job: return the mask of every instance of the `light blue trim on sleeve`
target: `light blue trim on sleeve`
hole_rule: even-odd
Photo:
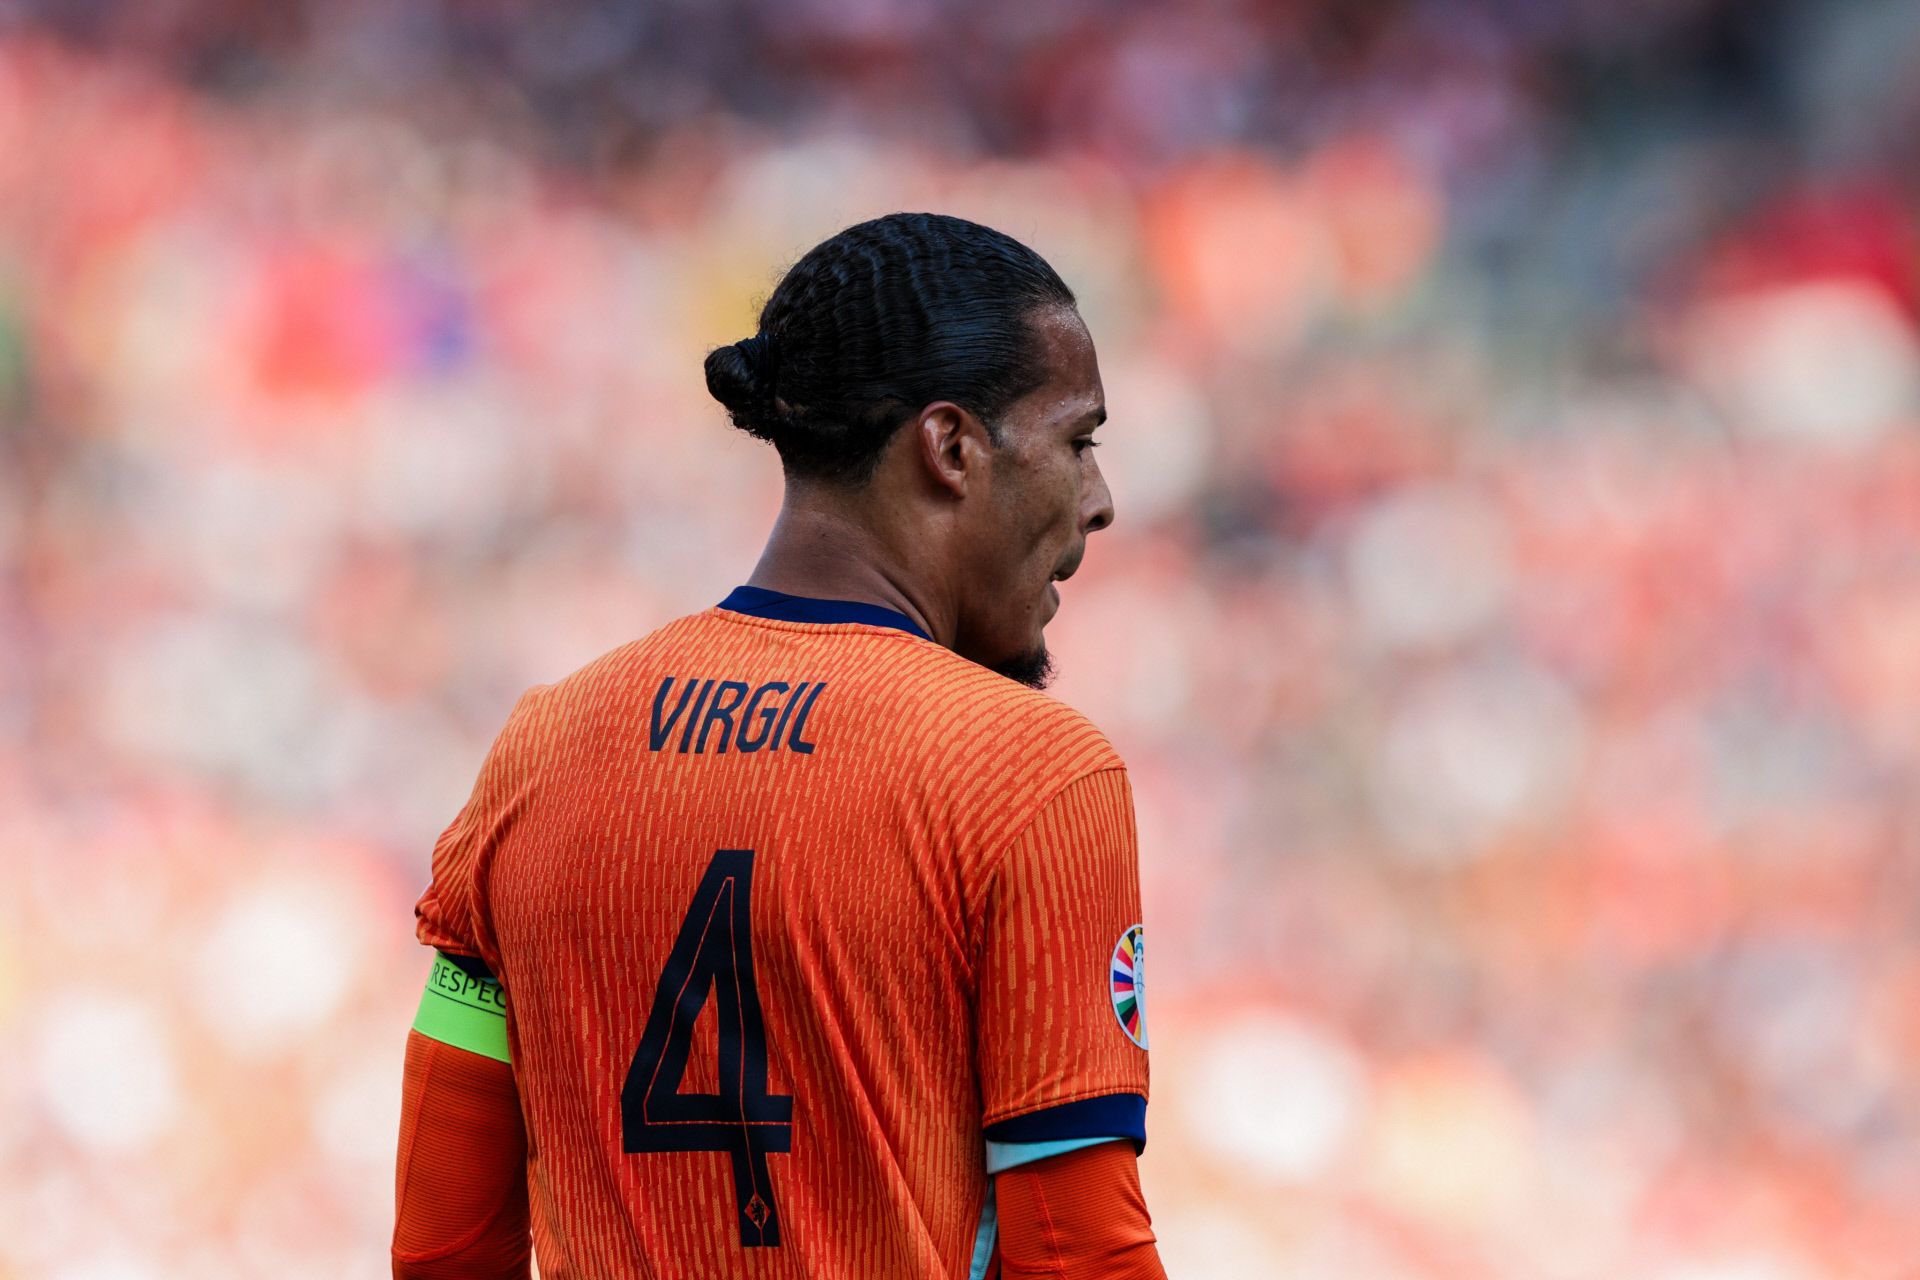
[[[997,1207],[993,1183],[988,1181],[967,1280],[985,1280],[990,1267],[997,1242]]]
[[[991,1175],[1042,1159],[1099,1144],[1116,1141],[1133,1141],[1124,1135],[1111,1135],[1063,1139],[1037,1142],[985,1142],[987,1172]]]

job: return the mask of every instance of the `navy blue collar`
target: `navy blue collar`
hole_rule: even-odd
[[[810,623],[856,623],[900,629],[924,639],[932,639],[916,622],[898,611],[870,603],[796,596],[761,588],[743,585],[735,588],[717,607],[755,617]]]

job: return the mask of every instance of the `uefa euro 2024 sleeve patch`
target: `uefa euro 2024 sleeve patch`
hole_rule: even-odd
[[[1110,968],[1110,995],[1116,1015],[1122,1029],[1132,1042],[1144,1050],[1148,1045],[1144,1016],[1144,927],[1136,923],[1124,932],[1113,949]]]

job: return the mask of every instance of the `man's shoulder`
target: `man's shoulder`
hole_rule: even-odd
[[[919,725],[909,746],[911,754],[955,785],[984,787],[1011,805],[1024,801],[1041,803],[1075,779],[1100,770],[1124,768],[1121,757],[1101,729],[1083,713],[1047,693],[1017,682],[930,643],[915,647],[923,678],[903,681],[889,696],[899,700],[892,713],[897,723]]]
[[[697,614],[676,619],[643,636],[616,646],[557,679],[528,688],[521,694],[501,732],[496,748],[523,754],[538,753],[541,744],[554,744],[569,727],[576,728],[621,711],[657,646],[685,633],[701,616]]]
[[[1118,759],[1105,735],[1085,714],[1050,694],[1022,684],[950,653],[951,662],[962,668],[955,700],[969,711],[967,730],[973,736],[1001,743],[1013,733],[1048,745],[1050,750],[1089,751]]]

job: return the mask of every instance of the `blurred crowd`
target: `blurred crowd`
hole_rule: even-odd
[[[431,849],[517,693],[725,593],[750,570],[780,495],[774,455],[726,426],[699,374],[705,350],[744,335],[784,265],[838,227],[893,209],[930,208],[983,220],[1033,243],[1080,293],[1113,413],[1101,455],[1118,504],[1050,630],[1063,696],[1108,729],[1135,778],[1151,949],[1155,1098],[1143,1171],[1170,1273],[1214,1280],[1799,1280],[1920,1276],[1920,377],[1920,9],[1899,0],[1217,0],[1188,4],[926,0],[734,0],[724,4],[310,3],[0,4],[0,1278],[347,1277],[383,1267],[403,1036],[426,968],[409,917]]]

